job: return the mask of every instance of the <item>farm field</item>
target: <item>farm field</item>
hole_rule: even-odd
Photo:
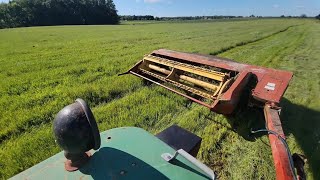
[[[110,26],[63,26],[4,29],[0,30],[0,178],[6,179],[61,151],[54,141],[52,129],[52,123],[55,115],[59,110],[79,97],[87,101],[92,109],[101,132],[111,128],[123,126],[134,126],[143,128],[154,134],[174,124],[187,129],[203,138],[198,158],[212,168],[217,174],[219,179],[275,179],[275,172],[268,138],[264,136],[254,138],[248,136],[250,128],[263,128],[263,116],[257,109],[245,110],[238,113],[235,117],[229,118],[214,113],[203,107],[155,85],[145,86],[142,80],[133,76],[117,76],[117,74],[124,72],[145,55],[156,49],[163,48],[181,51],[215,55],[232,59],[241,62],[293,71],[294,77],[283,99],[281,117],[291,151],[306,155],[308,161],[305,167],[308,179],[320,179],[320,99],[319,95],[320,83],[320,21],[292,19],[262,19],[258,20],[214,22],[141,23],[137,24],[132,23]]]

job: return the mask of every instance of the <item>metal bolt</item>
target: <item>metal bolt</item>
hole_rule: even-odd
[[[125,175],[126,172],[123,170],[121,170],[120,173],[120,175]]]

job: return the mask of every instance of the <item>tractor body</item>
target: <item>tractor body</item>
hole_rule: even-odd
[[[110,129],[101,133],[100,132],[101,144],[97,150],[92,150],[86,153],[91,154],[89,159],[86,163],[82,164],[78,170],[70,172],[66,165],[69,161],[66,161],[65,152],[61,152],[42,162],[22,172],[11,178],[12,180],[31,179],[37,180],[48,179],[56,180],[57,179],[101,179],[105,180],[122,179],[134,180],[145,179],[164,180],[171,179],[182,180],[180,179],[191,180],[200,179],[198,180],[216,179],[213,171],[208,168],[185,150],[180,149],[188,149],[189,152],[197,152],[196,146],[201,142],[200,138],[185,130],[173,126],[155,136],[142,129],[133,127],[125,127]],[[179,136],[172,139],[167,137],[172,133],[179,134]],[[185,140],[189,138],[193,139],[193,143]],[[167,156],[172,158],[168,161]],[[171,142],[169,146],[166,142]]]

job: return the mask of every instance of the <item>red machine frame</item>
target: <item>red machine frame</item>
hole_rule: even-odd
[[[237,73],[237,76],[229,88],[210,104],[197,99],[151,79],[140,73],[137,67],[142,63],[142,60],[127,72],[157,84],[167,89],[192,100],[211,109],[213,111],[225,115],[233,113],[239,103],[243,91],[246,86],[248,86],[250,80],[254,77],[255,85],[251,91],[250,100],[249,104],[264,108],[265,119],[268,130],[276,133],[278,137],[273,134],[269,134],[269,138],[271,146],[276,172],[276,176],[278,180],[288,180],[295,179],[295,174],[293,171],[289,156],[285,145],[280,138],[286,139],[285,137],[279,116],[280,100],[285,92],[294,73],[287,71],[279,70],[240,63],[227,59],[218,57],[172,51],[170,50],[161,49],[152,52],[151,55],[166,57],[177,59],[182,62],[209,66]]]

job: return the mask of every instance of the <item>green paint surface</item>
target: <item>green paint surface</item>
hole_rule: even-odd
[[[11,179],[95,179],[185,179],[208,179],[208,177],[199,169],[187,160],[179,156],[170,163],[165,161],[161,156],[164,153],[174,154],[175,150],[173,149],[157,138],[143,129],[130,127],[125,127],[121,128],[117,128],[106,131],[101,134],[102,143],[100,149],[94,152],[89,162],[76,172],[67,172],[64,168],[64,164],[65,158],[63,152],[61,152],[54,156],[15,176]]]

